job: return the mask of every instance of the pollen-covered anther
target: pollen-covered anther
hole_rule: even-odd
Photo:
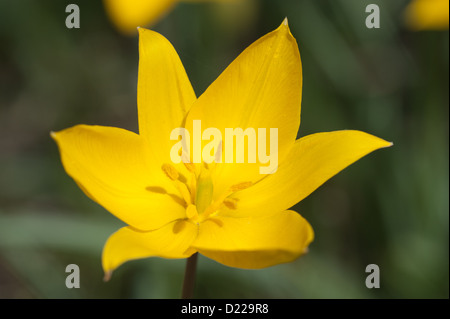
[[[172,180],[180,193],[186,204],[186,205],[190,205],[192,201],[190,192],[188,186],[184,183],[179,180],[180,175],[176,169],[175,167],[170,164],[165,163],[161,166],[162,170],[169,179]]]
[[[189,172],[194,173],[195,173],[195,165],[193,163],[187,162],[183,162],[184,165]]]
[[[253,185],[253,183],[249,181],[250,182],[244,182],[236,184],[230,187],[230,191],[232,192],[236,192],[242,190],[243,190]]]
[[[226,198],[223,202],[223,203],[226,207],[230,209],[235,210],[237,209],[237,200],[232,198]]]
[[[165,173],[167,177],[173,181],[178,180],[179,176],[179,174],[177,170],[172,165],[168,164],[163,164],[161,168],[162,168],[163,172]]]

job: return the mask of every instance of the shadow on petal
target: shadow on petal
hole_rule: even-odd
[[[186,207],[185,201],[179,196],[175,194],[168,193],[164,188],[157,186],[148,186],[144,188],[147,190],[147,191],[163,195],[167,195],[173,199],[176,203],[184,207]]]

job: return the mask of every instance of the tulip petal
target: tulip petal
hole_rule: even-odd
[[[171,9],[176,1],[174,0],[160,0],[156,1],[142,0],[104,0],[105,9],[111,20],[120,31],[125,34],[132,34],[136,33],[136,28],[140,26],[145,26],[157,22],[165,13]]]
[[[63,165],[68,175],[72,177],[84,192],[88,196],[124,222],[142,230],[156,229],[176,219],[184,217],[184,207],[169,194],[176,193],[176,189],[165,176],[161,169],[154,162],[148,154],[148,148],[144,140],[138,135],[132,132],[117,128],[97,126],[79,125],[52,134],[59,147]]]
[[[266,137],[269,138],[270,128],[278,128],[278,157],[280,161],[288,154],[295,141],[300,122],[300,111],[302,91],[302,69],[299,51],[296,41],[290,32],[286,20],[279,28],[256,41],[240,54],[200,97],[193,105],[186,120],[186,128],[192,133],[195,120],[201,120],[201,125],[203,130],[210,127],[219,129],[224,140],[225,138],[225,128],[254,129],[257,133],[259,128],[266,130]],[[231,185],[239,182],[256,181],[264,177],[259,170],[258,156],[255,164],[229,164],[223,163],[217,166],[217,190],[219,194]],[[203,145],[209,142],[205,141]]]
[[[228,266],[247,269],[258,269],[293,261],[306,251],[307,247],[314,237],[313,231],[309,223],[295,211],[284,211],[269,216],[242,218],[223,217],[211,218],[200,224],[199,235],[192,245],[202,254],[216,261]]]
[[[145,258],[154,256],[171,259],[186,258],[195,253],[195,250],[189,249],[191,244],[197,235],[198,230],[197,226],[189,222],[179,220],[170,223],[157,230],[146,232],[138,231],[130,227],[123,227],[109,237],[103,249],[102,260],[103,268],[106,274],[112,271],[125,262],[131,260]]]
[[[313,134],[297,140],[291,152],[280,166],[277,173],[268,176],[250,188],[238,192],[234,196],[237,200],[237,210],[231,210],[224,208],[221,214],[228,216],[257,216],[261,214],[261,210],[268,211],[281,211],[291,207],[305,198],[325,182],[339,172],[362,157],[378,149],[391,146],[391,143],[369,134],[360,131],[344,130],[331,132]]]
[[[170,135],[173,129],[183,126],[183,121],[189,109],[196,97],[182,64],[175,50],[168,40],[156,32],[139,28],[139,53],[138,102],[139,132],[149,143],[154,157],[160,159],[161,163],[171,162],[170,155],[171,148],[177,141],[170,141]]]

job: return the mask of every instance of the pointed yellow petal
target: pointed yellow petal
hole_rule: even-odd
[[[242,218],[220,217],[208,220],[200,224],[199,234],[193,245],[201,254],[225,265],[233,267],[249,269],[258,269],[293,261],[302,254],[313,239],[313,231],[309,223],[297,213],[292,211],[286,211],[269,216],[254,218]]]
[[[198,231],[197,227],[191,223],[179,220],[181,221],[175,221],[159,229],[148,232],[141,232],[129,227],[123,227],[108,238],[103,250],[102,263],[105,274],[109,273],[125,262],[131,260],[145,258],[154,256],[173,259],[182,258],[186,258],[193,254],[196,250],[188,249],[195,238]]]
[[[306,197],[326,181],[342,170],[362,157],[378,149],[391,146],[393,144],[372,135],[360,131],[345,130],[325,133],[319,133],[310,135],[297,140],[291,152],[280,166],[276,173],[268,176],[255,185],[234,195],[238,200],[237,210],[231,210],[224,208],[222,214],[232,216],[259,216],[262,209],[266,211],[281,211],[291,207]]]
[[[62,162],[66,171],[89,197],[126,223],[142,230],[156,229],[178,218],[184,217],[184,208],[167,193],[177,192],[159,167],[157,168],[148,154],[148,148],[144,140],[137,134],[119,128],[96,126],[78,125],[52,134],[59,147]],[[159,187],[157,192],[152,191],[154,187]]]
[[[139,56],[138,101],[139,133],[149,142],[153,156],[160,159],[161,163],[172,163],[170,157],[170,151],[176,141],[170,141],[170,134],[173,129],[183,126],[183,121],[189,109],[196,97],[182,64],[175,50],[167,39],[155,32],[141,28],[139,28]]]
[[[110,19],[121,32],[127,34],[136,34],[136,28],[140,26],[144,26],[155,23],[168,11],[172,8],[176,0],[129,0],[104,0],[104,5]]]
[[[221,130],[222,138],[225,138],[225,128],[253,128],[257,132],[259,128],[266,129],[267,139],[269,138],[270,128],[278,128],[278,157],[280,161],[286,156],[295,141],[300,121],[300,110],[302,90],[302,68],[298,46],[287,25],[283,22],[279,28],[256,41],[238,56],[193,105],[186,120],[186,128],[192,133],[193,120],[201,120],[202,130],[211,127]],[[260,173],[258,163],[252,165],[236,164],[220,164],[217,170],[220,174],[217,179],[221,185],[215,184],[219,192],[238,182],[255,181],[263,177]]]
[[[407,7],[405,11],[405,19],[408,27],[413,30],[447,30],[449,27],[449,0],[413,0]]]

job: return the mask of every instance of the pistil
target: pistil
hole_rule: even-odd
[[[210,170],[206,168],[202,168],[202,169],[197,180],[197,187],[196,198],[195,205],[196,203],[198,213],[201,214],[205,211],[207,207],[209,207],[212,201],[213,195],[213,184]]]

